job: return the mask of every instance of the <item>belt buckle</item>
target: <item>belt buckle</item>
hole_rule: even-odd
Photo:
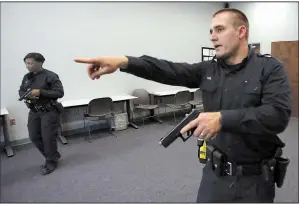
[[[226,166],[225,170],[226,174],[230,175],[231,177],[233,174],[233,166],[231,162],[226,162]]]

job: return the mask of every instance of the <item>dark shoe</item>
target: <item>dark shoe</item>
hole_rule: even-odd
[[[54,162],[58,163],[60,158],[61,158],[61,154],[58,152],[57,152],[55,161]],[[46,165],[47,161],[46,160],[44,164],[42,164],[41,168],[44,168]]]
[[[46,175],[52,173],[57,167],[57,163],[55,162],[50,162],[52,163],[47,163],[44,165],[42,167],[41,171],[43,175]]]

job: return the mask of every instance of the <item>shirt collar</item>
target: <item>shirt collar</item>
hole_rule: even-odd
[[[248,60],[250,60],[255,53],[254,49],[250,46],[248,44],[248,53],[247,58],[246,56],[240,64],[247,64]],[[212,57],[212,62],[215,62],[223,66],[224,65],[226,65],[223,60],[219,59],[218,60],[215,54],[213,58]]]

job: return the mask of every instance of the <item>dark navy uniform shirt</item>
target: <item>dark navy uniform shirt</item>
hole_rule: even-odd
[[[128,57],[129,61],[127,67],[120,70],[142,78],[165,84],[177,86],[182,86],[190,88],[200,88],[202,91],[203,105],[206,112],[216,112],[220,111],[222,115],[222,127],[220,133],[213,139],[208,142],[214,145],[227,155],[227,159],[240,164],[245,163],[254,163],[273,155],[276,148],[285,144],[277,136],[287,127],[291,114],[291,91],[288,78],[283,65],[276,59],[268,55],[255,54],[251,47],[248,56],[241,64],[228,66],[220,60],[215,59],[198,63],[191,64],[183,63],[176,63],[151,57],[146,55],[139,57]]]
[[[40,89],[40,94],[39,99],[36,103],[44,103],[51,100],[57,100],[58,98],[62,98],[64,95],[64,91],[63,86],[60,80],[58,75],[55,73],[46,69],[43,69],[36,73],[37,74],[31,73],[27,73],[23,78],[22,83],[20,87],[19,92],[20,98],[29,88],[34,89]]]

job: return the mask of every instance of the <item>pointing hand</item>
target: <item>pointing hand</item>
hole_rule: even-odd
[[[106,57],[86,58],[77,58],[73,60],[78,63],[83,63],[88,64],[87,69],[89,77],[93,80],[95,79],[99,79],[102,75],[109,74],[115,72],[120,66],[124,64],[125,66],[128,62],[128,58],[124,56],[119,56],[121,57]]]

